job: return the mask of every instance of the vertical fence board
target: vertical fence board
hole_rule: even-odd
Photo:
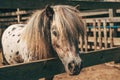
[[[20,23],[20,13],[19,15],[20,10],[21,9],[17,8],[17,22]]]
[[[96,20],[93,20],[93,26],[94,32],[93,30],[94,42],[94,49],[97,50],[97,43],[96,30]]]
[[[112,28],[114,24],[113,23],[111,20],[113,18],[114,14],[113,9],[109,9],[109,13],[110,23],[109,22],[110,26],[110,47],[113,47],[113,33]]]
[[[81,35],[79,38],[79,43],[80,41],[79,45],[80,51],[83,52],[83,39]]]
[[[102,43],[101,30],[101,21],[99,19],[98,24],[98,30],[99,42],[99,49],[102,49]]]
[[[107,32],[106,23],[107,25],[106,21],[105,19],[103,23],[104,31],[104,42],[105,48],[109,47],[106,45],[108,45],[107,40]]]
[[[85,33],[84,37],[85,41],[84,39],[85,43],[85,52],[89,51],[88,50],[88,44],[87,31],[87,24],[85,20],[84,19],[84,23]]]
[[[112,26],[113,28],[113,23],[110,23],[110,34],[109,32],[110,38],[110,47],[113,47],[113,33]]]

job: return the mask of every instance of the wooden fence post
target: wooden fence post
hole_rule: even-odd
[[[113,29],[112,31],[113,24],[114,23],[110,22],[110,47],[113,47]]]
[[[79,45],[80,51],[83,52],[83,39],[81,35],[80,34],[79,41],[80,42]]]
[[[108,41],[107,36],[107,28],[106,24],[107,24],[105,19],[103,23],[104,31],[104,44],[106,49],[108,46],[108,44],[107,39]]]
[[[86,20],[84,20],[84,24],[85,32],[84,38],[85,42],[85,52],[89,51],[88,50],[88,43],[87,30],[87,25]]]
[[[93,30],[94,42],[94,50],[97,50],[97,43],[96,30],[96,20],[93,20],[93,26],[94,32]]]
[[[109,13],[110,23],[109,27],[110,25],[110,47],[113,47],[113,33],[112,28],[114,24],[113,23],[111,20],[115,15],[115,10],[113,9],[109,9]]]
[[[101,30],[101,20],[98,20],[98,30],[99,42],[99,49],[102,49],[102,43]]]
[[[21,9],[17,8],[17,22],[20,23],[20,13],[19,15],[20,10]]]

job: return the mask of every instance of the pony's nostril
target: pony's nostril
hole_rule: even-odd
[[[68,65],[68,69],[71,71],[69,72],[73,72],[75,67],[75,64],[73,60],[72,63],[71,61]]]
[[[75,67],[73,63],[70,63],[69,66],[69,68],[74,68]]]
[[[68,66],[69,72],[70,70],[70,75],[75,75],[79,74],[82,68],[82,64],[79,65],[77,64],[73,61],[69,63]]]

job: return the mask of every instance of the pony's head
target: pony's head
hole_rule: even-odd
[[[52,45],[54,49],[57,53],[58,55],[65,67],[65,69],[68,73],[72,75],[77,74],[79,73],[82,65],[81,63],[82,63],[81,57],[80,59],[79,55],[79,51],[78,47],[79,37],[80,35],[84,35],[83,21],[82,23],[81,18],[79,15],[80,12],[75,8],[70,6],[66,6],[60,5],[59,6],[47,7],[48,14],[47,12],[48,17],[50,17],[51,21],[51,25],[50,29],[51,33],[51,37]]]
[[[64,65],[66,72],[67,72],[72,75],[77,74],[79,73],[82,65],[81,66],[82,61],[80,57],[79,56],[79,51],[78,47],[79,37],[81,34],[83,37],[84,33],[83,23],[79,14],[80,13],[75,7],[62,5],[57,5],[59,6],[48,6],[44,9],[41,11],[39,11],[33,15],[33,16],[26,26],[27,30],[26,28],[25,35],[28,35],[24,37],[23,38],[28,41],[28,45],[30,49],[38,58],[39,59],[44,58],[48,58],[49,54],[47,53],[52,53],[51,50],[55,51],[61,60]],[[39,54],[39,58],[38,56]]]

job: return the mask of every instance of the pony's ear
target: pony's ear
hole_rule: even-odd
[[[76,5],[75,7],[76,9],[80,9],[80,5]]]
[[[51,6],[47,5],[46,8],[46,16],[51,19],[52,19],[54,12],[53,8]]]

